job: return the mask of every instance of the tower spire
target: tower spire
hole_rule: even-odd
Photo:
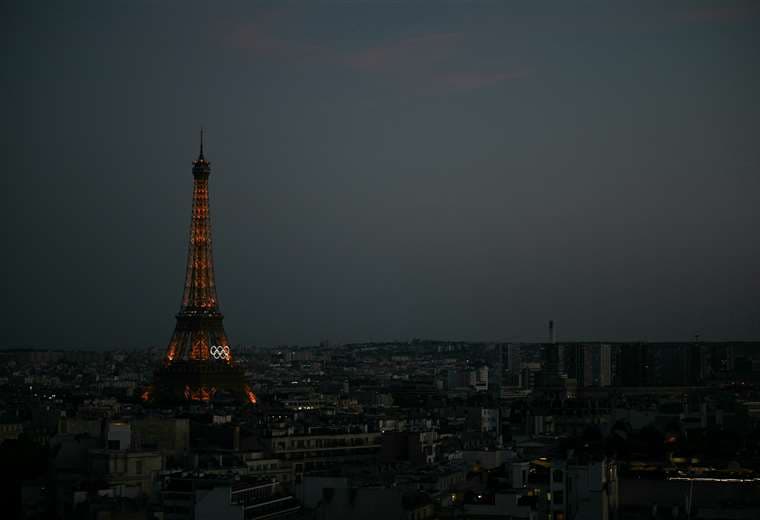
[[[200,130],[200,147],[199,160],[204,160],[203,147],[203,138],[204,134],[203,127],[201,127]]]

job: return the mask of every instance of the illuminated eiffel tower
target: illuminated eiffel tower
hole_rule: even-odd
[[[143,393],[143,399],[164,402],[191,401],[211,401],[215,396],[225,393],[231,394],[243,401],[255,403],[257,399],[246,382],[242,369],[234,363],[227,336],[223,326],[223,316],[219,310],[214,274],[212,248],[208,182],[210,173],[210,163],[205,159],[203,151],[203,131],[201,130],[200,152],[197,160],[193,161],[193,192],[192,213],[184,289],[180,311],[176,316],[176,326],[168,346],[162,366],[156,372],[154,385]]]

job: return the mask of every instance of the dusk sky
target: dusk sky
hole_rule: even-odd
[[[198,154],[198,128],[206,128],[217,287],[226,329],[233,344],[310,344],[419,338],[516,341],[544,340],[547,320],[556,320],[558,340],[625,340],[760,339],[760,1],[545,2],[348,0],[288,2],[2,2],[2,98],[3,204],[5,211],[0,346],[99,347],[167,346],[182,296],[192,193],[192,161]]]

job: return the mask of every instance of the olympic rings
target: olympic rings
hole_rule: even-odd
[[[211,356],[215,359],[230,359],[230,351],[229,346],[225,345],[226,346],[219,346],[215,345],[210,347],[209,351]]]

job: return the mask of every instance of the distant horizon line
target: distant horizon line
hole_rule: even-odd
[[[376,346],[392,345],[403,346],[444,345],[501,345],[506,344],[540,346],[552,344],[559,345],[572,345],[577,344],[600,345],[606,344],[613,345],[640,344],[663,345],[694,345],[747,344],[760,343],[760,339],[748,340],[729,339],[701,340],[588,340],[546,341],[510,341],[488,340],[451,340],[413,339],[407,340],[360,341],[338,343],[318,344],[281,344],[277,345],[233,344],[231,348],[293,349]],[[102,348],[90,347],[48,346],[6,346],[0,347],[0,352],[36,352],[77,351],[81,352],[98,351],[102,352],[111,351],[119,351],[163,349],[163,346],[153,345],[138,347],[118,347],[114,346]]]

